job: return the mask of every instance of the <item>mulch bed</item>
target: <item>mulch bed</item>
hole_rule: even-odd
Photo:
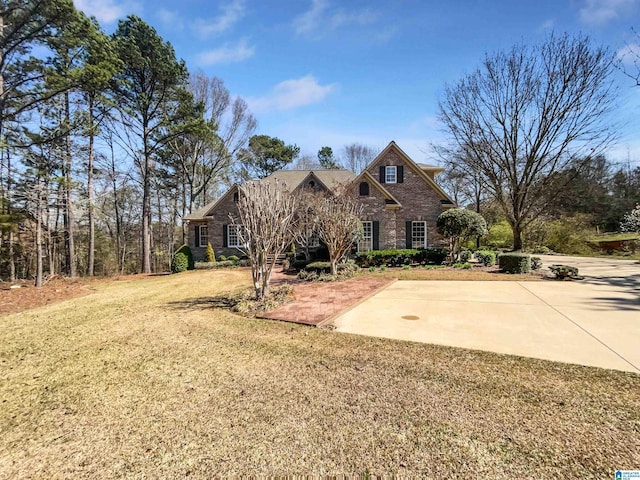
[[[77,279],[66,279],[61,277],[57,277],[48,282],[40,288],[36,288],[31,282],[19,282],[12,284],[0,284],[0,315],[10,314],[54,303],[65,300],[79,297],[90,294],[93,290],[90,285],[85,281]]]

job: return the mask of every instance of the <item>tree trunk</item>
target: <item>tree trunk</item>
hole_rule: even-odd
[[[88,246],[87,275],[94,276],[95,252],[95,230],[94,207],[93,169],[94,167],[94,139],[95,135],[94,126],[94,114],[93,116],[94,99],[92,94],[90,94],[88,107],[89,121],[89,144],[87,178],[88,210],[89,231]]]
[[[331,275],[336,276],[337,274],[337,260],[336,258],[332,258],[330,262],[330,267]]]
[[[512,227],[513,235],[513,250],[516,251],[521,251],[523,247],[522,238],[522,230],[521,226],[517,223],[514,223],[510,226]]]
[[[72,165],[71,142],[71,135],[68,131],[65,135],[64,188],[64,204],[65,206],[63,215],[64,223],[65,251],[65,265],[66,273],[72,278],[76,276],[76,265],[74,235],[74,219],[72,203]],[[70,109],[69,94],[65,93],[64,99],[65,119],[66,128],[69,128],[71,122],[70,117]]]
[[[151,162],[150,153],[148,149],[148,137],[147,128],[145,125],[144,140],[144,165],[142,173],[143,179],[143,189],[142,228],[142,246],[141,250],[142,256],[142,273],[151,273],[151,194],[150,190],[151,178]]]
[[[41,287],[43,283],[43,264],[42,260],[43,258],[42,235],[42,209],[41,202],[42,204],[41,194],[42,196],[40,179],[38,177],[36,189],[37,187],[36,214],[36,270],[35,287]]]

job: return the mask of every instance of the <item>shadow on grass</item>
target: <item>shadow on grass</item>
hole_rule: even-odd
[[[204,297],[190,298],[182,300],[170,302],[166,304],[169,308],[176,310],[196,310],[219,309],[223,309],[230,310],[238,304],[240,300],[237,294],[229,294],[225,295],[209,296]]]

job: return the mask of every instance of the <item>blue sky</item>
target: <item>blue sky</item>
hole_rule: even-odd
[[[142,17],[175,47],[177,55],[185,60],[190,70],[221,77],[231,92],[246,99],[258,121],[257,133],[275,136],[299,145],[303,153],[314,155],[322,145],[331,146],[337,154],[345,144],[357,142],[381,148],[393,139],[417,161],[435,162],[428,145],[444,138],[437,121],[437,103],[446,83],[453,83],[479,65],[485,53],[507,48],[518,42],[538,42],[551,32],[584,32],[622,57],[630,49],[640,54],[639,38],[630,29],[640,30],[640,0],[516,0],[446,1],[394,0],[361,1],[313,0],[74,0],[75,5],[87,14],[96,16],[109,34],[116,28],[117,20],[133,13]],[[620,140],[607,156],[616,161],[630,160],[640,165],[640,88],[619,72],[620,105],[614,120],[622,124]]]

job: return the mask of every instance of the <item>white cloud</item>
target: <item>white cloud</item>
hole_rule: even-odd
[[[255,52],[255,47],[248,45],[247,39],[242,39],[235,45],[226,44],[221,47],[198,54],[196,60],[199,66],[208,66],[216,64],[240,62],[253,56]]]
[[[624,64],[630,66],[635,65],[640,62],[640,43],[632,43],[634,44],[629,44],[619,49],[616,53],[616,58],[620,60]]]
[[[542,23],[539,27],[539,30],[543,30],[542,31],[546,30],[550,30],[554,28],[556,22],[555,19],[551,18],[552,19],[548,19]]]
[[[312,35],[353,25],[360,26],[368,25],[376,22],[380,16],[377,12],[367,9],[359,11],[346,11],[342,9],[331,9],[328,0],[312,0],[311,8],[302,14],[295,18],[293,24],[295,32],[300,35]]]
[[[106,0],[74,0],[75,7],[89,16],[95,16],[100,22],[107,23],[111,23],[120,18],[122,18],[135,11],[139,11],[140,7],[136,2],[128,1]]]
[[[234,0],[222,6],[220,15],[209,19],[200,19],[195,21],[195,28],[199,36],[206,38],[211,36],[220,34],[228,30],[236,24],[246,13],[246,0]]]
[[[184,22],[182,18],[178,12],[164,8],[159,8],[156,13],[156,16],[161,24],[166,28],[172,30],[183,30],[184,26]]]
[[[586,0],[584,7],[579,10],[579,20],[584,24],[594,26],[603,25],[609,22],[619,19],[623,19],[632,9],[638,0]]]
[[[285,80],[274,87],[270,93],[263,97],[255,98],[248,98],[247,102],[251,111],[257,113],[288,110],[307,105],[320,102],[330,94],[335,88],[336,84],[320,85],[312,75],[307,75],[297,79]]]

